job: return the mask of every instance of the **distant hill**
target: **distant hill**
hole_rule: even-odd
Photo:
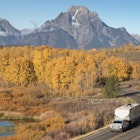
[[[140,35],[136,34],[131,34],[139,43],[140,41]]]
[[[51,46],[55,48],[59,48],[80,49],[82,48],[87,49],[97,48],[110,47],[116,47],[125,44],[132,43],[136,45],[140,44],[140,40],[139,40],[133,36],[128,33],[125,28],[117,28],[110,27],[103,22],[99,17],[97,13],[89,11],[86,7],[76,6],[72,6],[68,11],[64,13],[60,13],[56,18],[50,21],[46,21],[43,25],[35,30],[24,30],[20,31],[20,30],[14,28],[8,21],[4,19],[0,19],[0,46],[7,45],[31,45],[35,46],[40,45],[47,45]]]

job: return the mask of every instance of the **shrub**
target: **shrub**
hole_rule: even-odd
[[[107,78],[105,85],[105,88],[104,86],[102,93],[103,91],[103,96],[107,98],[113,98],[118,96],[118,93],[120,89],[119,81],[117,77],[115,76],[111,76]]]

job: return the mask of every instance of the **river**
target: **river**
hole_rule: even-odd
[[[13,122],[7,121],[0,121],[0,137],[10,136],[15,134],[15,133],[14,129],[15,125]]]

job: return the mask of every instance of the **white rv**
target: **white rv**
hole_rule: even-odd
[[[113,122],[110,126],[110,130],[113,131],[124,131],[128,129],[137,122],[140,118],[140,104],[132,103],[134,104],[127,104],[120,107],[116,108],[114,113],[115,117],[115,120]]]

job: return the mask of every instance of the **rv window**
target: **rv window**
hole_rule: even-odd
[[[122,123],[122,121],[115,120],[113,123]]]

